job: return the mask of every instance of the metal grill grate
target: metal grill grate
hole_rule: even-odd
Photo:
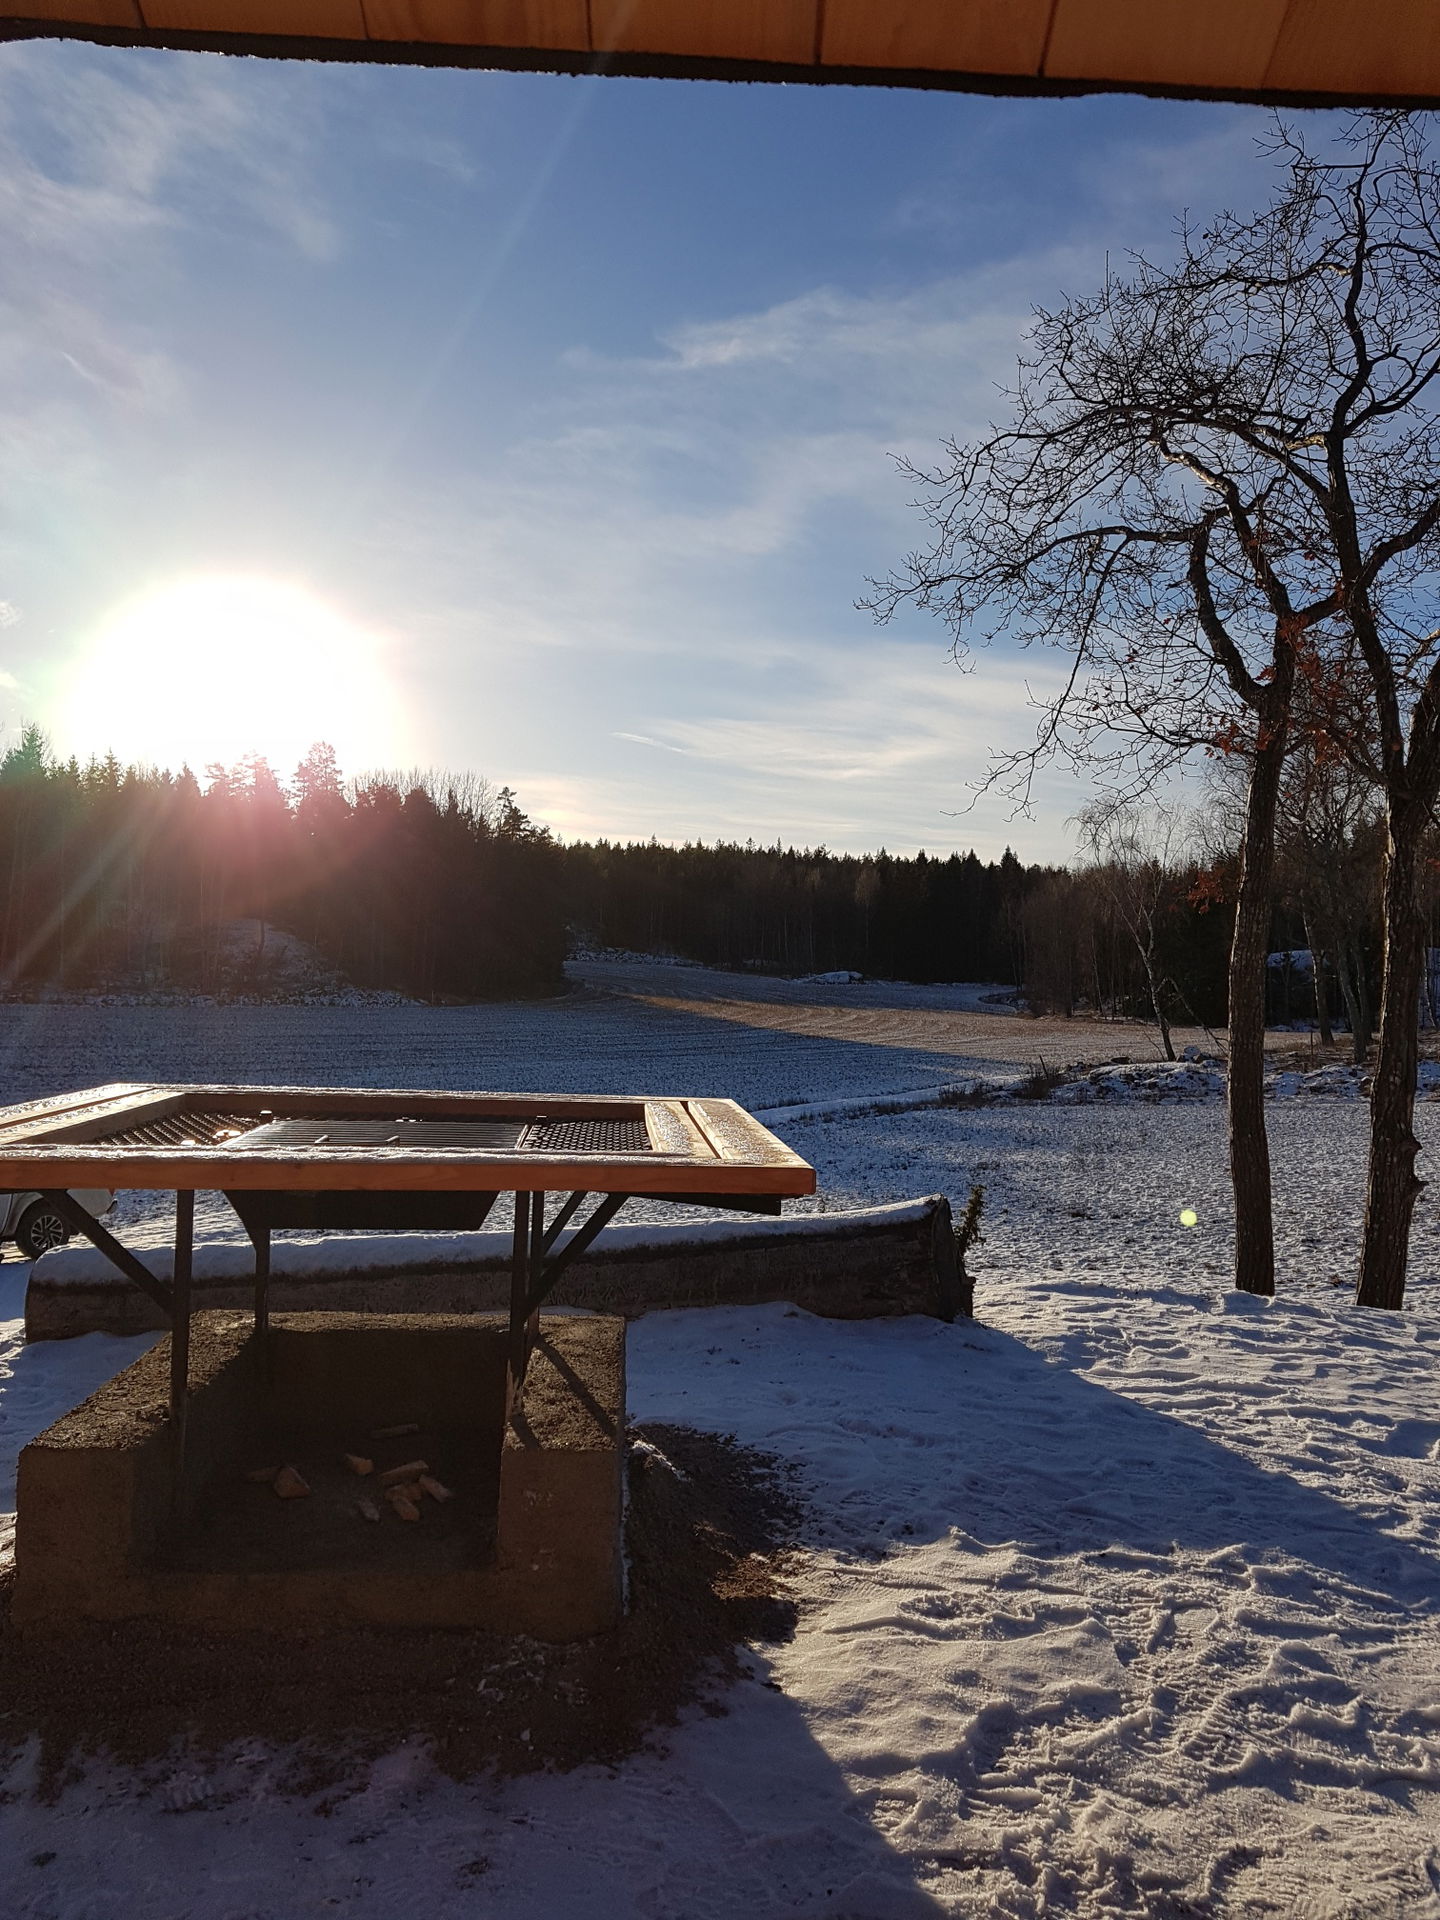
[[[178,1113],[98,1137],[95,1143],[110,1146],[155,1146],[176,1147],[221,1145],[257,1125],[256,1116],[215,1112],[198,1111]]]
[[[644,1119],[461,1119],[424,1121],[402,1116],[363,1119],[292,1115],[280,1120],[267,1114],[196,1111],[153,1120],[101,1137],[95,1143],[109,1146],[275,1148],[318,1146],[349,1147],[396,1147],[408,1151],[535,1152],[564,1154],[627,1155],[652,1151]]]
[[[521,1151],[564,1153],[630,1154],[651,1152],[651,1144],[643,1118],[630,1119],[577,1119],[557,1120],[537,1119],[527,1129],[520,1143]]]
[[[526,1123],[520,1119],[449,1119],[430,1121],[397,1116],[359,1118],[291,1117],[271,1121],[246,1134],[237,1144],[240,1149],[325,1147],[348,1148],[395,1148],[411,1152],[446,1150],[481,1152],[514,1151]]]

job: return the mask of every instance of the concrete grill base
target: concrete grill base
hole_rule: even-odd
[[[622,1449],[624,1425],[624,1321],[607,1316],[545,1315],[523,1395],[508,1424],[503,1421],[506,1323],[498,1316],[278,1314],[263,1348],[245,1315],[205,1311],[193,1322],[186,1472],[177,1500],[172,1495],[167,1339],[28,1445],[19,1460],[14,1622],[27,1631],[148,1615],[204,1627],[269,1629],[349,1624],[472,1627],[562,1641],[604,1630],[618,1620],[622,1599]],[[421,1456],[455,1495],[448,1503],[422,1500],[420,1522],[402,1522],[380,1496],[379,1472]],[[248,1471],[293,1463],[312,1486],[309,1496],[285,1501]],[[342,1464],[346,1451],[372,1456],[377,1474],[357,1479]],[[374,1429],[413,1422],[420,1432],[377,1440]],[[357,1503],[367,1497],[382,1509],[379,1523],[363,1519]]]
[[[628,1318],[657,1309],[786,1301],[826,1317],[867,1318],[918,1313],[949,1319],[971,1310],[968,1290],[957,1271],[950,1204],[942,1195],[910,1202],[761,1222],[698,1223],[648,1229],[611,1228],[564,1272],[550,1302]],[[276,1240],[269,1294],[272,1309],[460,1314],[499,1309],[509,1297],[510,1235],[468,1235],[445,1257],[445,1242],[399,1235],[335,1236],[313,1245]],[[26,1338],[33,1341],[102,1332],[128,1335],[163,1328],[162,1310],[91,1249],[71,1245],[46,1255],[31,1270],[25,1298]],[[234,1244],[196,1248],[195,1299],[214,1308],[245,1309],[253,1295],[251,1250]],[[163,1276],[168,1274],[168,1251],[160,1247],[144,1255]],[[354,1266],[338,1264],[348,1245],[354,1249]]]

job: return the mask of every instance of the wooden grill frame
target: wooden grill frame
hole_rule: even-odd
[[[711,1097],[550,1095],[424,1090],[117,1083],[0,1110],[0,1188],[27,1189],[106,1187],[154,1190],[549,1192],[576,1188],[625,1194],[799,1197],[815,1192],[815,1171],[735,1101]],[[653,1147],[645,1154],[580,1154],[329,1146],[248,1149],[227,1144],[186,1148],[109,1144],[98,1137],[153,1120],[216,1106],[234,1114],[340,1117],[622,1119],[643,1118]]]

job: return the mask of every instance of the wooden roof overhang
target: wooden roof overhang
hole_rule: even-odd
[[[29,0],[21,13],[0,14],[0,39],[75,37],[105,43],[298,58],[753,81],[858,84],[1033,94],[1129,90],[1162,95],[1297,104],[1440,104],[1440,4],[1433,0],[554,0]]]

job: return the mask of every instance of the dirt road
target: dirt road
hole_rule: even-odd
[[[574,962],[568,971],[588,984],[671,1013],[875,1047],[917,1049],[1023,1070],[1042,1058],[1051,1067],[1108,1062],[1122,1057],[1137,1061],[1163,1058],[1155,1026],[1133,1021],[1028,1016],[1003,1003],[1004,987],[980,984],[922,986],[889,982],[833,983],[787,980],[638,962]],[[1213,1054],[1223,1046],[1223,1036],[1188,1026],[1172,1030],[1177,1053],[1189,1044]],[[1296,1034],[1271,1035],[1272,1045],[1294,1049]]]

